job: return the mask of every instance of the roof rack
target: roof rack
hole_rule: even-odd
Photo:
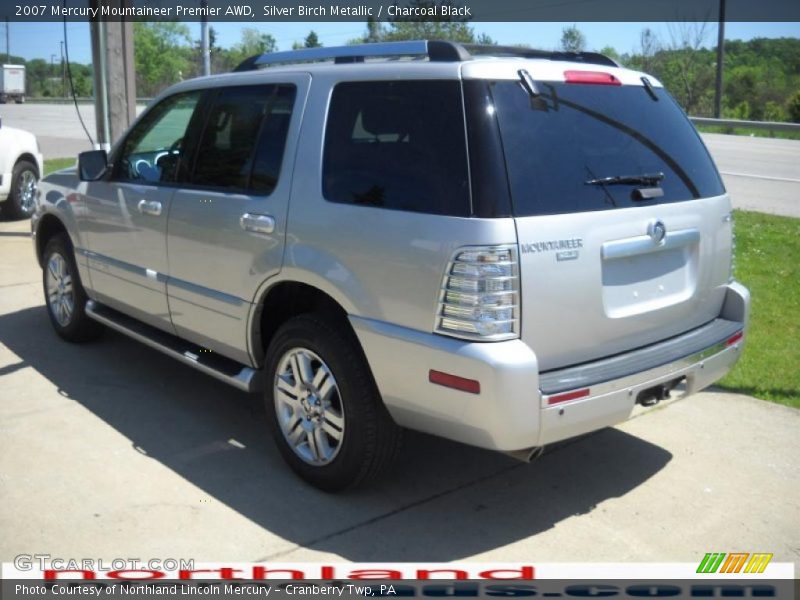
[[[541,59],[571,62],[579,62],[617,67],[621,66],[616,61],[605,55],[594,52],[574,52],[548,51],[515,46],[506,46],[475,44],[463,44],[462,47],[472,56],[515,57]]]
[[[288,51],[267,53],[250,57],[236,67],[235,72],[256,70],[261,67],[279,64],[333,60],[336,64],[364,62],[368,58],[417,57],[427,58],[433,62],[458,62],[470,60],[476,56],[514,57],[569,61],[610,66],[619,66],[614,60],[599,53],[587,52],[553,52],[520,47],[471,44],[461,44],[447,41],[431,40],[420,40],[361,44],[348,46],[311,48]]]

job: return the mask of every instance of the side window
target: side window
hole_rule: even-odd
[[[426,80],[393,82],[385,81],[339,83],[333,90],[326,129],[323,162],[323,195],[330,201],[417,212],[463,216],[470,215],[470,206],[465,129],[459,81]]]
[[[283,85],[247,86],[221,89],[213,101],[199,147],[191,181],[196,185],[225,188],[250,189],[263,194],[270,194],[276,186],[282,160],[295,94],[295,86]]]
[[[150,110],[131,132],[125,141],[120,157],[116,173],[119,180],[153,183],[174,181],[178,164],[184,150],[182,143],[196,106],[201,95],[200,90],[168,97]]]

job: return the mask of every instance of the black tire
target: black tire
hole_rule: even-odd
[[[265,400],[267,416],[279,451],[292,470],[310,484],[324,491],[333,492],[354,487],[376,477],[395,459],[400,447],[403,432],[394,422],[385,407],[359,344],[352,331],[334,315],[314,313],[292,318],[278,329],[268,348],[265,365]],[[280,424],[274,389],[280,366],[297,349],[309,350],[319,358],[332,375],[336,389],[330,396],[342,414],[343,425],[335,456],[325,464],[311,464],[302,458],[290,443]],[[308,435],[306,443],[311,448],[313,433]],[[316,397],[313,393],[307,404],[315,402]],[[302,419],[295,416],[296,422],[303,426]],[[316,367],[319,374],[320,362],[313,362]],[[286,414],[294,414],[281,405]],[[332,438],[328,438],[328,442],[337,442]]]
[[[66,234],[58,234],[48,241],[43,254],[43,287],[48,315],[53,326],[58,335],[69,342],[83,342],[97,338],[103,331],[102,325],[88,317],[85,312],[85,306],[88,298],[81,283],[71,244]],[[48,286],[58,278],[56,275],[61,264],[62,260],[65,273],[70,277],[72,301],[72,309],[68,318],[62,318],[66,314],[58,310],[58,293],[52,294],[48,293]],[[62,293],[60,297],[65,297],[67,293]]]
[[[33,164],[24,160],[20,160],[15,165],[12,172],[11,188],[9,197],[2,204],[4,216],[11,219],[25,219],[30,217],[33,213],[35,206],[33,198],[27,196],[28,193],[35,194],[35,187],[39,179],[37,167]],[[28,191],[28,188],[32,177],[33,189]]]

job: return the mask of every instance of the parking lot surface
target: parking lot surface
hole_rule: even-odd
[[[698,561],[709,551],[774,552],[776,561],[798,562],[800,555],[800,411],[733,394],[705,393],[640,412],[627,423],[554,448],[530,466],[500,455],[413,433],[392,473],[372,487],[340,495],[326,495],[299,482],[283,464],[266,429],[260,398],[247,396],[114,332],[89,345],[69,345],[52,333],[43,304],[39,270],[32,251],[27,222],[0,223],[0,561],[11,561],[16,554],[46,553],[61,558],[192,558],[203,561],[575,561]]]

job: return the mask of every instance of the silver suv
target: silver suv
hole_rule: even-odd
[[[263,391],[269,422],[280,451],[293,470],[315,486],[333,491],[360,483],[386,466],[398,449],[403,427],[530,459],[545,445],[626,420],[636,404],[651,405],[678,388],[690,394],[718,380],[740,356],[749,305],[748,291],[732,279],[732,206],[711,158],[690,122],[657,80],[594,53],[569,54],[424,41],[303,50],[252,57],[234,73],[182,82],[159,96],[112,149],[81,154],[77,169],[60,171],[42,181],[32,225],[50,319],[58,334],[70,341],[90,340],[104,324],[246,392]]]

